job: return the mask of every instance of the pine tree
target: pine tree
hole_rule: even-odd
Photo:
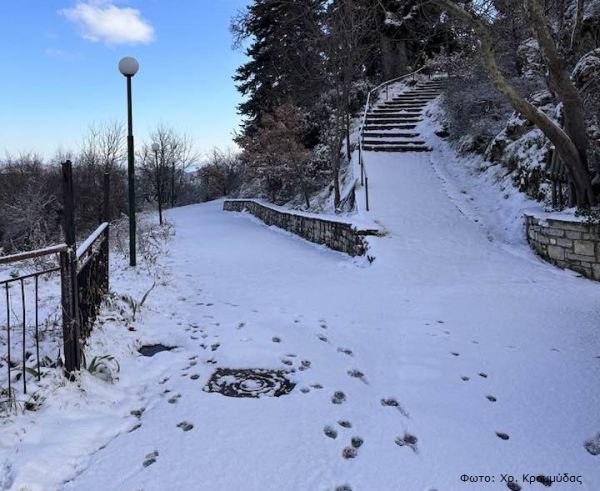
[[[239,113],[245,117],[241,136],[252,136],[257,130],[263,115],[270,113],[278,106],[289,103],[301,108],[311,108],[319,94],[320,76],[319,71],[321,64],[317,40],[318,36],[321,8],[324,0],[256,0],[232,24],[232,30],[239,44],[250,39],[251,43],[245,52],[250,60],[237,69],[234,79],[237,83],[237,88],[246,99],[239,107]]]

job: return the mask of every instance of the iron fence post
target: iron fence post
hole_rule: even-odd
[[[72,373],[80,369],[79,322],[78,292],[77,281],[77,264],[75,234],[72,165],[68,160],[62,164],[63,192],[63,222],[65,239],[68,249],[60,254],[61,280],[61,298],[63,318],[63,338],[65,365],[65,371],[71,379]]]

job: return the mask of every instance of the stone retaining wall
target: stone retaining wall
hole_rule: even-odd
[[[246,211],[259,218],[268,225],[274,225],[312,242],[324,245],[332,249],[346,253],[352,256],[366,255],[367,247],[364,237],[368,235],[377,235],[378,231],[374,230],[358,230],[351,224],[301,215],[273,208],[254,200],[225,200],[222,208],[226,211]]]
[[[571,269],[590,279],[600,280],[600,227],[580,222],[543,218],[525,214],[527,238],[529,243],[540,256],[562,268]]]

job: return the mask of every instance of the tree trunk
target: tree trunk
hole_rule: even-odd
[[[346,143],[347,159],[349,163],[351,160],[351,154],[350,133],[350,115],[348,111],[346,113]]]
[[[303,185],[303,192],[305,200],[305,202],[307,210],[311,209],[310,208],[310,197],[307,186],[305,185]]]
[[[171,207],[175,207],[175,162],[172,162],[171,169],[170,190],[170,199]]]
[[[494,42],[488,28],[481,19],[450,0],[433,0],[439,5],[471,25],[480,39],[485,65],[490,79],[495,86],[507,99],[513,108],[538,127],[554,145],[569,172],[575,188],[575,201],[578,206],[588,206],[593,203],[593,192],[585,155],[586,141],[585,123],[583,119],[583,109],[578,92],[571,82],[563,62],[556,52],[555,46],[545,23],[545,19],[536,0],[527,0],[527,5],[538,41],[547,61],[548,68],[560,99],[563,103],[565,116],[565,130],[535,106],[519,95],[512,85],[503,76],[497,64]]]
[[[156,175],[157,175],[156,179],[157,195],[158,210],[159,216],[159,224],[161,225],[163,224],[162,209],[162,196],[161,190],[162,192],[161,185],[160,168],[158,168],[157,171]]]

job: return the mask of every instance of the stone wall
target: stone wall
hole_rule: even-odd
[[[537,217],[526,213],[525,217],[528,242],[540,256],[562,268],[571,269],[590,279],[600,280],[600,227],[580,222]]]
[[[332,249],[346,253],[352,256],[366,255],[367,245],[364,237],[368,235],[377,235],[378,231],[374,230],[359,230],[350,224],[308,216],[280,210],[266,205],[254,200],[225,200],[222,208],[226,211],[246,211],[259,218],[268,225],[274,225],[312,242],[324,245]]]

